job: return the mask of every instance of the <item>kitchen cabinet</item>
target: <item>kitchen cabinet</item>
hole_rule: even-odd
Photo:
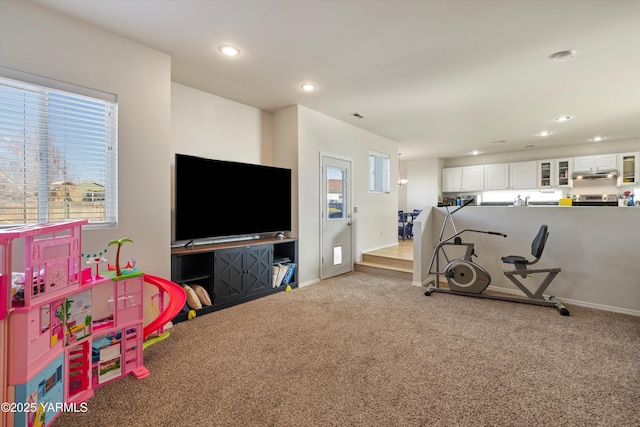
[[[573,161],[574,163],[574,170],[578,172],[588,171],[592,172],[596,172],[600,170],[611,169],[615,169],[617,166],[617,158],[616,154],[607,154],[605,155],[599,155],[589,156],[575,157]]]
[[[572,165],[572,159],[554,159],[555,169],[555,177],[557,178],[556,185],[559,187],[571,187]]]
[[[569,187],[571,182],[572,164],[571,159],[553,159],[549,160],[544,160],[538,161],[538,178],[537,182],[539,188]]]
[[[626,186],[637,185],[638,181],[640,178],[640,168],[639,163],[640,157],[640,153],[622,153],[618,155],[618,164],[617,168],[619,172],[618,186]]]
[[[470,191],[476,191],[483,190],[484,186],[484,166],[481,165],[477,166],[458,167],[450,168],[444,168],[442,171],[442,191],[445,192]]]
[[[484,186],[485,190],[503,190],[509,188],[509,164],[505,163],[499,164],[485,165],[484,176],[485,181]]]
[[[533,189],[538,187],[537,182],[537,161],[526,161],[524,162],[509,163],[510,175],[510,189]]]

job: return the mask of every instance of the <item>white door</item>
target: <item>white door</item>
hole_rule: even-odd
[[[353,271],[351,221],[352,223],[350,188],[351,162],[347,160],[334,158],[322,155],[321,180],[322,184],[321,197],[321,279],[324,279]]]

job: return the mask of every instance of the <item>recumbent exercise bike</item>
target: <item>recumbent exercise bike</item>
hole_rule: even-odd
[[[461,235],[466,232],[481,233],[507,237],[505,234],[499,232],[464,229],[458,232],[455,226],[452,215],[473,201],[471,200],[450,211],[449,206],[444,205],[447,213],[444,221],[430,262],[428,274],[435,275],[424,294],[429,297],[433,292],[437,292],[468,296],[555,307],[561,315],[569,316],[569,311],[554,296],[546,297],[542,294],[561,270],[560,268],[531,269],[530,266],[538,262],[541,257],[549,234],[547,225],[541,226],[531,245],[531,254],[534,258],[530,260],[522,256],[514,255],[505,256],[501,258],[506,267],[513,266],[512,270],[506,268],[503,272],[508,279],[513,283],[525,294],[527,298],[496,294],[483,293],[491,282],[491,276],[484,268],[473,262],[472,257],[475,256],[474,243],[462,241]],[[538,273],[547,273],[535,291],[531,292],[516,276],[524,279]],[[461,257],[450,260],[444,248],[450,245],[464,248],[464,253]],[[447,224],[451,225],[453,234],[445,239],[443,237]],[[448,284],[448,288],[440,288],[440,276],[444,277]],[[442,255],[446,263],[442,271],[440,268]]]

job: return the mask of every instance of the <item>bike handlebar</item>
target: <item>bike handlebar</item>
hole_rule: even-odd
[[[497,232],[488,231],[487,233],[490,234],[494,235],[498,235],[506,238],[507,236],[506,234]]]

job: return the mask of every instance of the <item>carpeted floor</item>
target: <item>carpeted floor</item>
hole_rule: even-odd
[[[568,305],[571,317],[562,316],[553,308],[442,294],[425,297],[423,288],[415,287],[404,281],[364,273],[354,272],[289,292],[283,292],[174,325],[169,338],[146,349],[143,356],[152,376],[138,381],[131,376],[97,389],[85,413],[66,413],[57,418],[53,426],[304,426],[640,426],[640,318]]]

